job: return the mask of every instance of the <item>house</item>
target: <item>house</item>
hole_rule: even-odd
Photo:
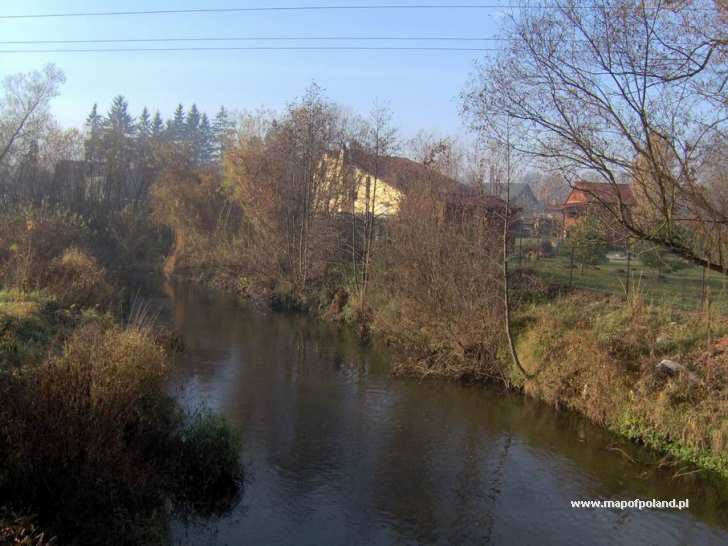
[[[461,226],[469,231],[475,225],[472,220],[477,219],[477,225],[490,229],[501,228],[504,216],[505,202],[498,197],[486,195],[480,187],[463,184],[426,165],[404,157],[388,156],[374,156],[354,147],[327,159],[328,193],[327,210],[337,212],[343,216],[363,216],[373,210],[375,216],[386,221],[379,224],[383,230],[387,220],[395,217],[400,213],[402,204],[408,195],[433,196],[438,222]],[[513,207],[512,212],[515,225],[519,208]]]
[[[615,214],[620,214],[620,209],[624,208],[627,215],[635,205],[635,198],[630,184],[617,184],[580,181],[574,184],[562,207],[563,223],[563,235],[565,236],[567,230],[588,214],[595,214],[605,225],[607,233],[612,240],[622,232],[618,224]]]
[[[357,150],[347,150],[327,157],[327,190],[329,195],[327,203],[330,210],[343,214],[353,214],[359,216],[372,211],[376,217],[391,217],[398,213],[403,194],[404,181],[400,173],[399,162],[406,159],[383,156],[378,158]]]
[[[444,204],[444,219],[449,222],[458,222],[463,223],[477,215],[487,219],[492,224],[500,224],[505,216],[506,202],[498,197],[486,194],[479,187],[467,185],[455,182],[442,196]],[[513,218],[518,220],[519,208],[511,207],[511,213]]]
[[[489,189],[489,195],[494,196],[503,200],[508,196],[511,207],[519,210],[519,221],[515,229],[519,237],[531,237],[536,233],[539,220],[544,211],[544,205],[536,196],[529,183],[518,183],[512,182],[507,186],[501,183],[492,183],[488,185]]]

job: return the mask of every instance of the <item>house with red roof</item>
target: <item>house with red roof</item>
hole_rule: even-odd
[[[618,227],[617,217],[623,209],[626,214],[630,214],[636,202],[631,185],[627,184],[617,184],[581,181],[574,184],[561,208],[563,217],[563,229],[564,235],[569,228],[577,223],[579,219],[589,214],[593,214],[605,223],[605,228],[613,228],[605,231],[622,232]]]

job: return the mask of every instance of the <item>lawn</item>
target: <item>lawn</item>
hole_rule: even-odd
[[[659,276],[655,270],[644,266],[637,259],[631,262],[631,289],[639,291],[648,302],[667,304],[686,309],[699,309],[703,307],[703,292],[702,269],[698,267],[689,267],[676,272]],[[585,267],[582,272],[578,266],[573,269],[573,286],[582,289],[609,293],[624,294],[627,275],[627,260],[613,260],[606,264],[593,267]],[[535,260],[524,260],[521,266],[532,268],[543,273],[548,279],[561,284],[568,285],[570,281],[569,259],[565,256]],[[705,288],[705,300],[711,304],[711,308],[723,314],[728,314],[728,277],[712,272],[706,271]]]

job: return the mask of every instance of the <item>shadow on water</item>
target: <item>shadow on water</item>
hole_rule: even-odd
[[[728,544],[728,495],[725,484],[713,483],[697,474],[672,480],[673,473],[659,468],[654,454],[622,441],[577,416],[554,411],[538,402],[486,389],[439,382],[394,378],[388,373],[393,354],[375,343],[364,347],[351,332],[297,314],[265,313],[239,306],[224,296],[184,286],[173,288],[168,317],[183,338],[187,350],[176,361],[169,386],[183,403],[195,406],[202,402],[226,415],[242,430],[246,484],[240,504],[227,515],[198,524],[178,521],[172,525],[173,544],[357,545],[422,544],[600,544],[679,545]],[[690,499],[690,510],[580,510],[571,508],[570,499],[636,499]],[[608,449],[617,444],[624,454]]]

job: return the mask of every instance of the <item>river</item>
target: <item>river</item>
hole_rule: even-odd
[[[488,388],[393,377],[388,370],[395,355],[381,344],[362,345],[350,331],[297,314],[263,312],[233,303],[228,297],[189,287],[175,287],[168,315],[187,346],[171,372],[170,390],[191,409],[203,404],[226,415],[241,430],[245,484],[238,503],[225,513],[204,519],[178,519],[171,524],[172,543],[182,545],[487,545],[728,545],[728,492],[725,484],[713,483],[697,474],[674,479],[675,468],[660,468],[653,453],[619,439],[575,415],[554,410],[538,402]],[[570,499],[690,499],[690,510],[574,509]]]

